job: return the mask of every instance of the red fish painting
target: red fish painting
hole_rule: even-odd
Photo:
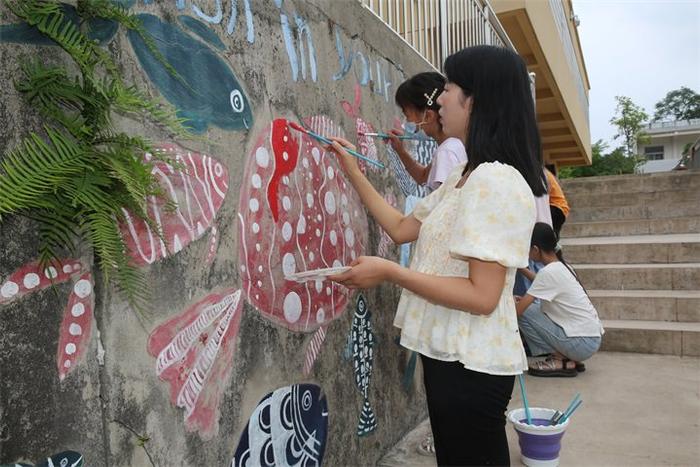
[[[347,265],[365,252],[367,241],[367,221],[363,206],[354,190],[346,180],[335,157],[307,135],[289,128],[285,119],[276,119],[260,135],[247,162],[239,199],[239,258],[243,290],[248,302],[270,320],[293,331],[311,332],[339,316],[347,306],[349,291],[330,281],[295,282],[285,278],[296,272]],[[315,116],[303,122],[314,132],[326,136],[343,136],[340,128],[326,116]]]

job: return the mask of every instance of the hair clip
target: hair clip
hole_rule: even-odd
[[[424,93],[425,98],[426,97],[428,106],[432,106],[433,104],[433,100],[438,90],[439,89],[435,88],[429,97],[427,93]]]

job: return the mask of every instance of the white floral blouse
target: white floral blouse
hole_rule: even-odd
[[[403,290],[393,325],[401,328],[401,345],[432,358],[445,361],[460,361],[467,369],[495,375],[517,375],[527,369],[527,362],[520,336],[512,293],[516,269],[527,266],[530,240],[535,220],[535,202],[531,189],[518,171],[511,166],[495,162],[481,164],[472,172],[463,187],[457,188],[465,164],[456,167],[438,189],[420,201],[412,215],[422,223],[410,269],[420,272],[435,275],[469,277],[468,258],[497,262],[507,268],[505,285],[496,309],[489,315],[478,315],[434,304],[408,290]]]

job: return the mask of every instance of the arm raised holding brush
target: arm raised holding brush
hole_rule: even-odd
[[[371,214],[396,244],[411,242],[417,239],[421,224],[412,214],[407,216],[391,206],[371,184],[360,170],[356,159],[350,156],[346,157],[339,156],[338,158],[348,179]],[[338,155],[341,150],[344,154],[346,148],[355,150],[354,145],[342,138],[330,137],[332,145],[331,149]]]

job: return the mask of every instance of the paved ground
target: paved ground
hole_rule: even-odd
[[[584,403],[574,415],[563,441],[561,466],[658,466],[663,465],[700,466],[700,358],[626,353],[600,352],[587,362],[587,371],[574,378],[545,378],[525,377],[531,406],[565,408],[576,392],[580,392]],[[379,464],[383,466],[435,466],[435,459],[418,454],[415,449],[419,441],[429,430],[427,419],[404,438]],[[520,465],[517,437],[512,427],[507,426],[512,465]],[[518,384],[509,408],[522,407]]]

